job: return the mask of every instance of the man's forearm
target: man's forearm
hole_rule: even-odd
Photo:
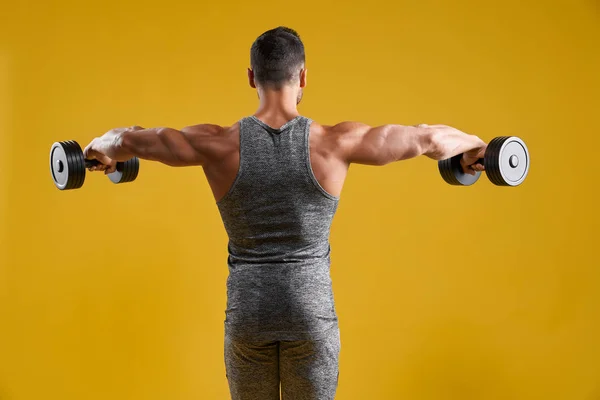
[[[487,144],[478,137],[474,135],[467,134],[453,127],[442,125],[434,125],[427,127],[431,130],[431,145],[425,155],[436,160],[441,160],[450,158],[456,155],[477,149],[483,149]]]

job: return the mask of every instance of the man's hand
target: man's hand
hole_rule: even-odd
[[[114,172],[116,169],[116,161],[111,159],[105,155],[99,152],[100,143],[101,139],[96,137],[83,151],[84,159],[89,160],[98,160],[101,164],[88,168],[89,171],[103,171],[107,174]]]
[[[468,151],[464,153],[460,161],[464,172],[471,175],[475,175],[477,171],[478,172],[484,171],[485,169],[484,165],[478,162],[480,158],[484,158],[485,153],[487,146],[486,144],[482,147],[473,149]]]
[[[116,171],[116,167],[117,161],[106,155],[113,148],[120,145],[119,143],[121,136],[124,132],[141,130],[144,128],[137,126],[126,128],[117,128],[109,131],[103,135],[92,140],[85,148],[83,152],[85,160],[97,160],[102,164],[88,168],[89,171],[103,171],[108,174]]]

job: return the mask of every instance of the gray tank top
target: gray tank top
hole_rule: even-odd
[[[330,250],[329,237],[331,222],[336,211],[339,199],[325,191],[316,180],[310,163],[309,142],[310,119],[298,116],[278,129],[273,128],[252,116],[240,120],[240,160],[239,171],[229,191],[217,204],[229,238],[228,251],[227,305],[224,324],[226,334],[239,339],[259,341],[266,340],[316,340],[325,336],[328,330],[338,328],[330,272]]]

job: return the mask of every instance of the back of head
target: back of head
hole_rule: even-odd
[[[254,73],[255,82],[260,85],[274,89],[278,89],[297,78],[298,74],[303,67],[305,62],[305,55],[304,46],[297,32],[289,28],[283,27],[279,27],[265,32],[256,39],[251,48],[251,66]]]

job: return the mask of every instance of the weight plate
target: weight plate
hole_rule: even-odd
[[[139,171],[139,158],[135,157],[123,162],[117,162],[117,171],[108,175],[109,179],[115,184],[124,183],[130,182],[136,179]]]
[[[439,168],[443,178],[446,182],[452,185],[461,185],[460,183],[454,175],[452,168],[452,159],[450,158],[451,159],[441,160],[438,164]]]
[[[455,185],[457,183],[451,176],[448,172],[451,171],[451,159],[447,159],[443,160],[439,160],[438,165],[439,171],[443,179],[449,184]]]
[[[78,156],[80,167],[81,175],[81,179],[79,187],[83,186],[85,179],[87,175],[87,170],[85,167],[85,158],[83,152],[80,145],[76,142],[74,142],[79,150],[77,154],[78,154]]]
[[[79,144],[75,141],[71,140],[70,143],[72,150],[72,155],[76,172],[77,172],[77,179],[74,183],[73,189],[80,188],[83,184],[85,180],[86,173],[84,155],[83,157],[83,152]]]
[[[62,143],[66,153],[68,159],[69,171],[69,184],[67,189],[74,189],[78,187],[81,177],[81,172],[78,168],[76,161],[75,153],[75,149],[70,140],[62,142]]]
[[[73,189],[77,184],[80,178],[75,164],[73,160],[73,150],[68,140],[61,143],[64,150],[67,158],[68,172],[69,177],[68,180],[69,181],[68,186],[64,189],[68,190]]]
[[[128,161],[124,161],[126,162],[122,162],[121,168],[123,175],[119,183],[124,183],[129,182],[129,178],[132,172],[130,167]]]
[[[65,141],[63,142],[56,142],[51,146],[50,157],[50,170],[53,181],[56,187],[61,190],[66,190],[79,188],[83,183],[83,178],[82,176],[85,172],[83,165],[80,161],[83,157],[81,149],[74,141]]]
[[[474,183],[480,178],[481,172],[476,172],[476,175],[471,175],[464,172],[460,163],[462,157],[462,153],[451,158],[439,161],[438,166],[440,173],[445,181],[451,185],[468,186]]]
[[[132,164],[132,176],[130,177],[130,181],[133,181],[137,179],[139,173],[140,165],[139,159],[136,157],[135,157],[131,160]]]
[[[72,149],[73,149],[72,153],[72,157],[74,162],[75,169],[77,173],[78,180],[74,183],[74,188],[80,188],[83,184],[85,177],[85,165],[83,161],[83,153],[81,148],[78,143],[74,141],[70,141]]]
[[[504,136],[495,138],[489,144],[485,156],[485,165],[488,177],[493,184],[501,186],[516,186],[522,183],[528,174],[530,162],[529,152],[526,145],[520,138]]]
[[[116,171],[107,175],[111,182],[115,183],[116,184],[121,183],[124,173],[122,169],[123,163],[119,162],[118,161]]]
[[[504,185],[502,178],[499,172],[499,150],[501,146],[508,137],[497,137],[492,140],[488,145],[485,156],[485,161],[486,171],[488,178],[493,184],[498,185]]]
[[[139,159],[136,157],[134,157],[129,160],[127,160],[124,164],[124,168],[129,171],[126,177],[126,178],[122,183],[126,182],[130,182],[134,181],[137,177],[139,170]]]
[[[61,190],[65,190],[68,184],[69,173],[67,157],[62,144],[57,142],[51,146],[50,157],[50,170],[53,181],[56,187]]]

